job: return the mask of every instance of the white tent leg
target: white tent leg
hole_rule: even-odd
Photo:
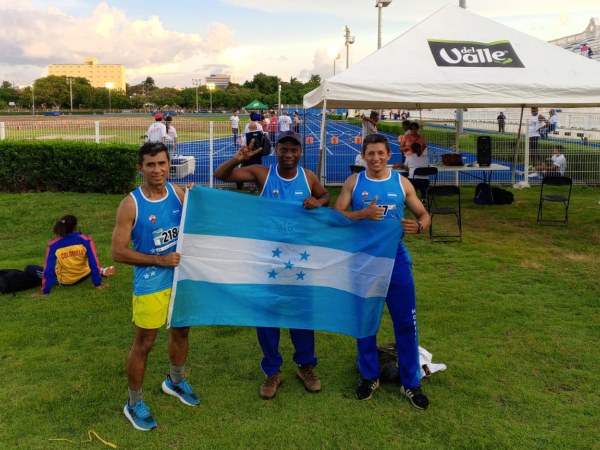
[[[323,103],[320,138],[319,155],[317,173],[320,182],[324,186],[326,182],[326,171],[325,167],[326,151],[326,124],[327,100],[325,99]]]

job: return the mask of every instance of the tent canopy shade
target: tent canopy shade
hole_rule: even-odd
[[[246,110],[251,109],[266,110],[269,108],[258,100],[256,100],[247,105],[245,107]]]
[[[304,107],[321,109],[326,98],[328,108],[392,108],[417,109],[468,107],[565,107],[600,106],[600,64],[594,61],[505,26],[454,5],[447,5],[385,46],[339,74],[324,81],[321,86],[304,96]]]

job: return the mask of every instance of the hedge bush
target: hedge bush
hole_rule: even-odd
[[[59,140],[30,140],[12,141],[0,141],[0,190],[9,192],[46,191],[66,191],[88,193],[99,193],[116,194],[129,192],[133,187],[137,172],[136,165],[139,146],[122,144],[101,144]]]
[[[104,110],[75,110],[72,112],[69,110],[60,111],[61,116],[68,115],[99,115],[104,114]],[[23,110],[19,112],[15,111],[8,111],[0,112],[0,116],[32,116],[31,112],[28,110]],[[36,110],[35,116],[44,116],[45,113],[51,111],[42,111]]]
[[[336,114],[326,114],[326,118],[328,119],[335,120],[341,120],[345,117],[344,116]]]

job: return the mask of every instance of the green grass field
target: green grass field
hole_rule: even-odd
[[[108,449],[100,441],[82,444],[49,441],[52,437],[84,441],[90,428],[122,449],[582,449],[600,448],[600,352],[599,274],[600,270],[600,189],[575,186],[571,205],[569,229],[536,225],[538,187],[514,193],[519,204],[483,207],[472,203],[474,188],[463,188],[464,243],[430,244],[426,236],[409,236],[405,240],[413,258],[419,316],[420,344],[449,367],[423,383],[432,405],[428,411],[418,411],[402,398],[397,384],[384,384],[370,401],[356,401],[355,341],[347,336],[316,332],[317,372],[324,384],[322,393],[309,395],[296,379],[289,334],[282,332],[283,384],[275,400],[262,401],[257,394],[264,377],[258,365],[262,355],[254,329],[239,327],[202,327],[191,330],[187,373],[202,401],[198,408],[190,408],[161,392],[160,385],[168,372],[167,330],[161,330],[148,364],[143,393],[160,427],[149,433],[136,432],[121,413],[127,394],[125,359],[134,336],[131,321],[132,267],[118,264],[109,290],[95,291],[90,280],[72,287],[54,287],[51,296],[30,299],[31,291],[0,296],[0,449]],[[122,196],[45,193],[0,196],[0,268],[22,268],[28,264],[42,264],[54,221],[64,214],[77,214],[81,231],[94,237],[102,265],[111,265],[110,242],[115,213]],[[390,320],[385,312],[379,337],[381,343],[394,341]]]

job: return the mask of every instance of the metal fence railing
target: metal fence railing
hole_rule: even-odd
[[[522,125],[520,139],[518,122],[507,122],[504,134],[498,134],[497,123],[484,120],[464,120],[464,134],[457,138],[455,119],[422,119],[421,132],[428,144],[431,165],[440,164],[442,154],[458,151],[462,153],[464,162],[469,164],[477,160],[477,137],[490,136],[492,146],[492,162],[507,166],[512,170],[493,172],[491,183],[506,184],[526,180],[533,184],[541,182],[541,175],[530,175],[524,164],[526,151],[529,144],[527,137],[528,123]],[[215,167],[233,156],[237,150],[248,118],[241,118],[238,137],[234,139],[228,117],[221,121],[204,121],[185,117],[173,119],[172,126],[176,128],[178,138],[177,155],[182,157],[174,163],[182,166],[172,171],[173,181],[180,183],[193,182],[209,186]],[[101,145],[113,143],[141,144],[143,135],[152,121],[145,118],[115,118],[99,120],[84,120],[74,118],[70,120],[24,120],[0,122],[0,140],[35,139],[65,139],[95,142]],[[559,132],[539,142],[538,149],[530,149],[530,166],[536,166],[552,156],[554,147],[560,145],[567,162],[566,175],[572,177],[576,184],[600,185],[600,140],[585,140],[575,135],[569,136]],[[361,149],[362,128],[360,119],[351,118],[346,120],[326,120],[324,181],[328,185],[341,185],[350,174],[350,169]],[[321,115],[307,114],[298,130],[304,140],[304,155],[300,164],[316,173],[321,145]],[[393,162],[401,162],[399,137],[404,135],[400,121],[380,122],[380,132],[389,136]],[[467,174],[439,173],[438,183],[472,184],[479,181]],[[263,158],[263,165],[276,163],[274,152]],[[212,183],[221,184],[213,178]]]

